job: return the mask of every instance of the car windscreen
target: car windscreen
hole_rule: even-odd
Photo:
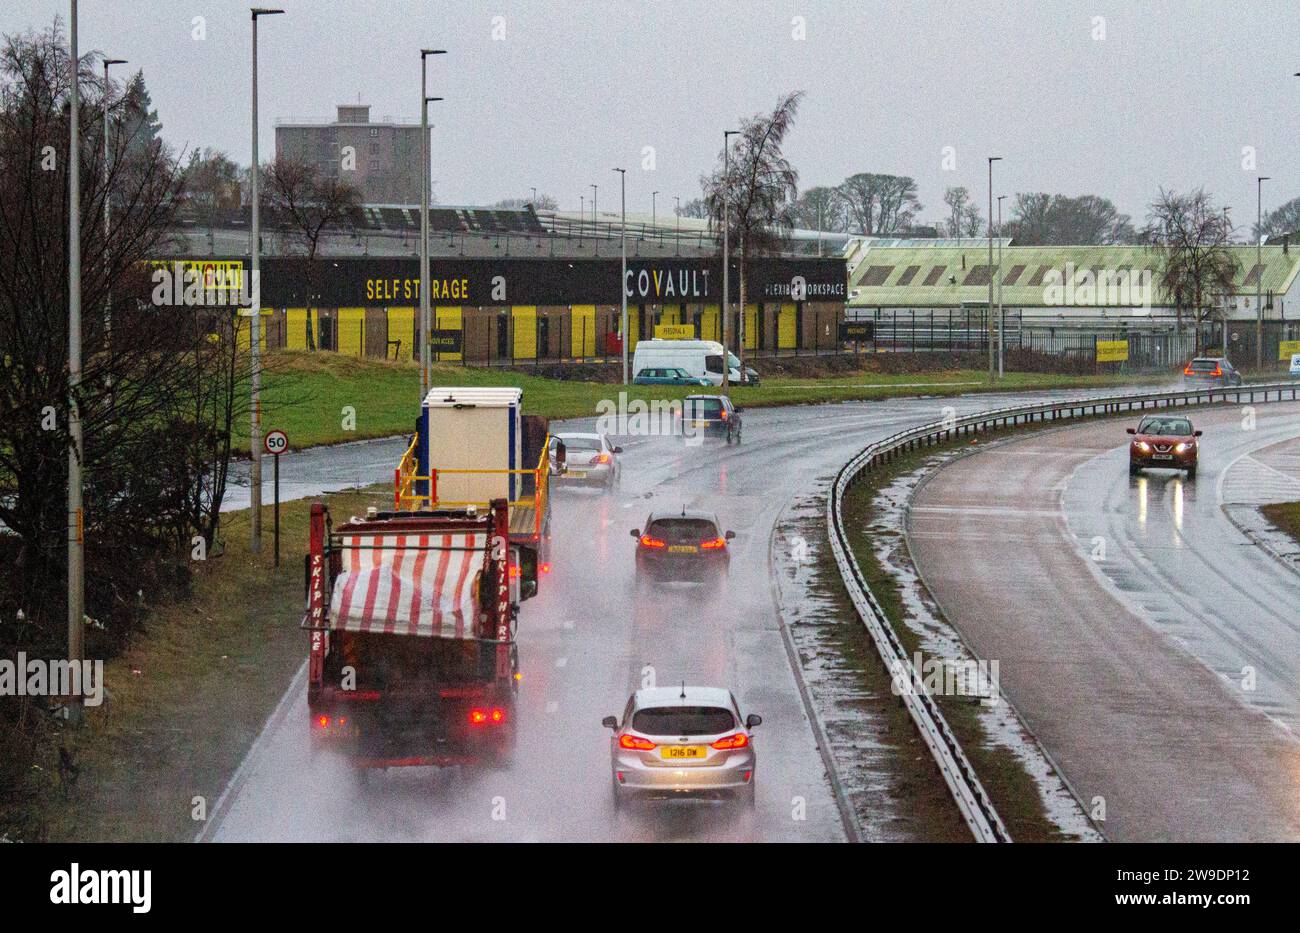
[[[721,355],[716,354],[706,355],[705,362],[705,367],[708,372],[721,374],[722,370],[722,360]]]
[[[1219,360],[1211,359],[1195,359],[1191,361],[1189,368],[1194,372],[1204,372],[1211,373],[1220,368]]]
[[[711,520],[704,519],[682,518],[669,518],[652,521],[646,533],[669,544],[699,544],[704,541],[718,538],[718,530]]]
[[[702,399],[688,399],[684,401],[684,409],[688,417],[714,419],[719,418],[722,411],[722,401],[715,398],[704,398]]]
[[[1190,421],[1184,418],[1154,418],[1143,422],[1138,429],[1140,434],[1159,436],[1187,436],[1192,434],[1193,430]]]
[[[633,714],[632,728],[639,733],[654,736],[678,736],[715,735],[735,729],[735,719],[731,711],[724,708],[701,706],[644,707]]]

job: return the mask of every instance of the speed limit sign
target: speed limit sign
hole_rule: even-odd
[[[265,435],[264,442],[264,449],[269,454],[277,456],[287,451],[288,447],[287,435],[283,431],[277,430],[272,430]]]

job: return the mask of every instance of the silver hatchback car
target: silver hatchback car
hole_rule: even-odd
[[[751,731],[763,721],[757,714],[742,717],[734,696],[727,689],[684,685],[680,687],[642,689],[630,696],[621,724],[615,716],[604,717],[603,724],[615,732],[611,740],[612,787],[616,808],[631,796],[640,798],[686,796],[737,798],[752,806],[754,802],[756,755]]]
[[[548,451],[549,469],[554,482],[587,485],[598,485],[608,489],[617,488],[621,475],[619,456],[623,451],[622,447],[612,444],[607,435],[594,433],[565,433],[552,435]],[[562,468],[558,458],[558,448],[561,441],[565,447],[565,461]]]

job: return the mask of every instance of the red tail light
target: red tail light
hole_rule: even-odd
[[[622,734],[619,739],[619,747],[626,749],[637,750],[653,750],[656,746],[654,743],[646,739],[628,734]]]
[[[713,539],[703,541],[700,546],[703,549],[725,549],[727,545],[726,539],[722,537],[718,537]]]
[[[330,718],[326,715],[321,715],[315,718],[314,723],[319,729],[327,729],[330,723]]]
[[[720,419],[724,422],[728,420],[728,412],[725,408],[720,411]]]
[[[468,715],[469,721],[471,725],[499,724],[506,721],[506,713],[504,709],[495,707],[490,709],[476,708],[471,709]]]
[[[662,548],[666,547],[666,542],[660,539],[654,538],[647,534],[643,534],[639,539],[639,543],[642,547],[651,548]]]
[[[511,565],[509,568],[509,577],[513,579],[521,577],[521,569],[519,565]]]
[[[732,735],[724,737],[710,744],[712,748],[722,750],[737,749],[747,747],[749,743],[748,737],[744,732],[739,732]]]
[[[1184,370],[1184,376],[1191,376],[1195,374],[1191,366],[1189,364]]]
[[[598,464],[609,463],[611,458],[608,453],[601,453],[590,458],[590,464]]]
[[[1211,375],[1216,376],[1221,376],[1222,372],[1221,367],[1217,366]]]
[[[550,562],[543,562],[539,568],[541,574],[545,575],[551,573],[551,566]]]

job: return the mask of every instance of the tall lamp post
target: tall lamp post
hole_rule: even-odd
[[[723,297],[721,310],[723,351],[721,364],[722,372],[722,394],[727,394],[729,387],[729,355],[730,351],[729,340],[729,190],[730,183],[729,168],[729,138],[733,135],[739,135],[739,131],[724,131],[724,170],[722,194],[723,212],[722,222],[724,235],[723,252]]]
[[[1257,316],[1255,356],[1255,364],[1257,369],[1261,369],[1263,364],[1263,310],[1261,300],[1261,286],[1263,274],[1262,261],[1262,183],[1271,178],[1267,176],[1259,176],[1257,180],[1257,221],[1255,232],[1257,243],[1257,267],[1255,297]]]
[[[429,132],[427,104],[432,100],[441,100],[427,96],[427,58],[432,55],[446,54],[445,50],[421,49],[421,194],[420,217],[421,224],[420,261],[420,354],[421,376],[421,405],[430,388],[430,341],[431,319],[429,295],[429,261],[428,242],[429,238],[430,162]]]
[[[680,197],[674,195],[676,224],[675,239],[675,254],[680,255],[680,220],[681,216],[680,203]]]
[[[998,377],[1002,378],[1004,374],[1004,358],[1005,326],[1004,311],[1002,297],[1002,276],[1001,272],[1002,256],[1002,203],[1006,195],[997,196],[998,247],[996,273],[997,278],[998,328]]]
[[[988,254],[989,282],[988,304],[987,305],[989,350],[988,365],[988,378],[991,385],[995,380],[995,345],[993,302],[993,213],[992,170],[994,161],[1001,161],[1002,157],[988,157]]]
[[[110,144],[109,69],[111,65],[128,63],[123,59],[104,58],[103,62],[104,82],[104,118],[103,137],[104,179],[105,190],[104,199],[104,258],[107,283],[111,274],[110,255],[111,218],[110,177],[111,164]],[[111,332],[112,320],[111,283],[106,288],[104,316],[104,330],[106,350],[111,360],[112,354]],[[105,384],[111,387],[111,365]]]
[[[598,231],[597,224],[598,220],[597,209],[597,199],[598,187],[595,183],[589,185],[593,192],[592,202],[593,208],[593,237],[598,237]],[[598,242],[597,247],[598,250]]]
[[[70,105],[68,276],[69,308],[69,370],[68,381],[69,433],[67,505],[67,550],[68,656],[71,664],[79,664],[84,654],[84,575],[83,498],[81,466],[83,449],[81,417],[78,398],[81,379],[81,284],[80,165],[78,11],[77,0],[71,0],[70,19],[70,64],[71,68]],[[70,722],[81,722],[82,700],[78,694],[67,698]]]
[[[621,305],[621,323],[622,339],[621,343],[622,365],[622,381],[624,385],[628,385],[628,349],[629,337],[626,281],[627,277],[626,256],[625,169],[618,168],[612,170],[620,174],[621,202],[622,215],[620,241],[621,251],[621,270],[620,281]]]
[[[260,205],[259,184],[260,168],[258,146],[258,101],[257,32],[259,16],[283,14],[283,9],[263,8],[251,8],[252,28],[252,126],[250,184],[251,215],[250,274],[251,281],[250,334],[250,369],[251,398],[250,431],[250,496],[251,552],[258,553],[261,548],[262,444],[260,421],[261,353],[260,244]]]

